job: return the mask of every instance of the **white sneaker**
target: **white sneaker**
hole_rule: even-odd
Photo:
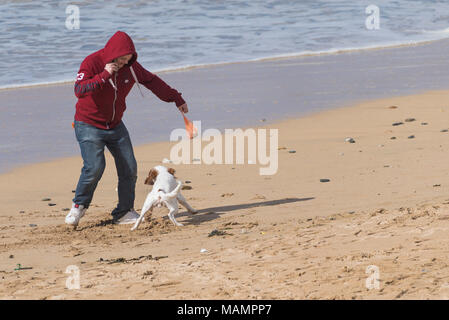
[[[116,220],[114,220],[114,224],[134,224],[140,216],[134,209],[132,209],[129,211],[124,215],[120,218]]]
[[[72,207],[70,211],[67,215],[65,219],[65,223],[70,225],[77,226],[80,220],[84,215],[87,209],[88,208],[84,208],[84,205],[78,205],[74,203],[72,203]]]

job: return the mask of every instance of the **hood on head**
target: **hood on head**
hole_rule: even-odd
[[[137,54],[132,40],[129,35],[121,31],[117,31],[108,41],[105,46],[103,52],[103,60],[105,64],[110,63],[117,58],[126,55],[131,54],[134,56],[130,60],[127,65],[131,66],[137,58]]]

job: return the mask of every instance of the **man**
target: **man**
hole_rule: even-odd
[[[65,222],[76,227],[88,208],[92,200],[94,192],[105,168],[104,146],[108,148],[114,158],[118,176],[118,203],[116,208],[112,211],[113,223],[120,224],[127,224],[134,223],[140,215],[134,211],[135,189],[137,177],[137,165],[128,131],[121,120],[126,107],[125,99],[136,81],[149,89],[160,99],[166,102],[174,102],[181,111],[188,112],[188,108],[180,93],[169,86],[157,76],[146,70],[137,62],[137,54],[132,40],[125,32],[117,31],[109,40],[104,48],[86,57],[82,63],[75,84],[74,89],[77,99],[74,127],[76,136],[79,143],[83,160],[83,165],[70,212],[66,217]]]

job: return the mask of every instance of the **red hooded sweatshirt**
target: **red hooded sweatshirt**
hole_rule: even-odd
[[[181,106],[185,103],[180,93],[166,84],[162,79],[143,68],[137,61],[137,54],[132,40],[125,32],[117,31],[109,40],[104,48],[87,56],[81,64],[74,87],[75,94],[78,99],[76,106],[75,120],[87,123],[102,129],[111,129],[119,124],[126,108],[126,104],[125,99],[135,82],[137,81],[149,89],[160,99],[166,102],[175,102],[177,107]],[[106,64],[111,62],[117,58],[129,54],[133,55],[128,64],[124,66],[116,72],[111,75],[108,71],[104,69]]]

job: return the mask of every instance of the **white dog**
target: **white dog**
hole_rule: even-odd
[[[153,207],[165,205],[169,209],[168,218],[177,226],[183,226],[182,224],[176,221],[174,215],[178,213],[178,202],[186,208],[191,213],[196,213],[197,211],[190,206],[180,192],[181,186],[182,185],[181,181],[177,181],[174,176],[175,171],[172,167],[168,169],[163,166],[156,166],[150,170],[149,174],[145,181],[145,184],[154,185],[152,191],[148,194],[141,211],[140,216],[131,229],[134,230],[139,226],[143,219],[145,214],[149,211],[151,212]]]

